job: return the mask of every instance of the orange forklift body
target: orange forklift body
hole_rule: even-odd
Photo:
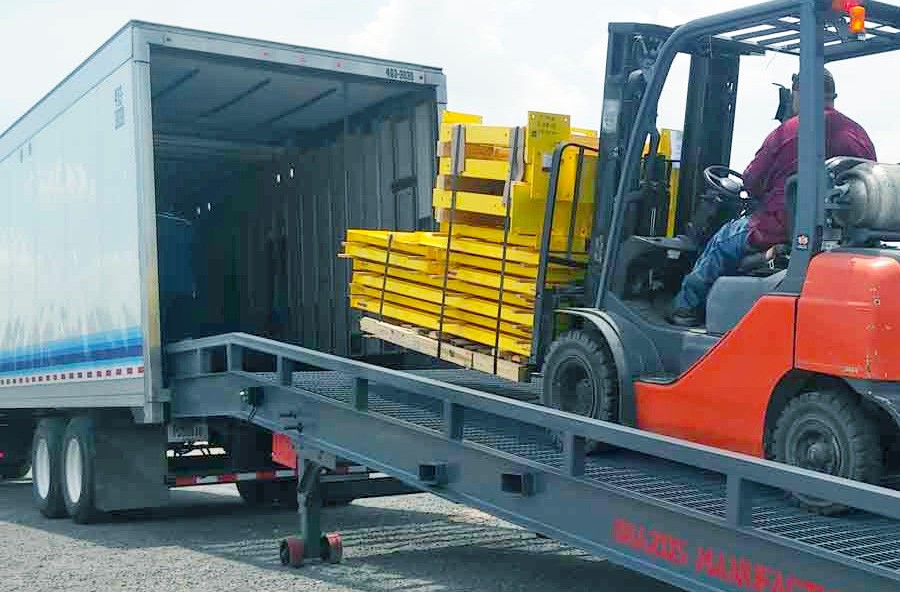
[[[765,419],[769,403],[780,380],[794,368],[833,376],[874,380],[900,380],[900,327],[891,320],[900,318],[900,261],[889,257],[842,252],[818,254],[811,262],[801,297],[770,295],[761,298],[739,324],[677,380],[669,384],[635,382],[638,428],[759,457],[764,456]]]

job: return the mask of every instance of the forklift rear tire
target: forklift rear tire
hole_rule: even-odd
[[[617,371],[608,347],[596,332],[581,329],[568,331],[555,340],[549,349],[543,371],[542,404],[552,408],[596,419],[613,422],[618,421],[618,380]],[[587,442],[588,452],[597,452],[606,447],[597,442]]]
[[[772,450],[775,461],[866,483],[878,483],[884,467],[878,425],[860,406],[852,396],[837,390],[803,393],[790,401],[779,416],[773,433]],[[847,506],[800,493],[791,493],[792,500],[803,509],[825,515],[836,515],[849,511]]]

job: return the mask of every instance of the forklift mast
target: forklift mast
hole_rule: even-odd
[[[738,83],[740,56],[755,53],[744,46],[719,41],[690,48],[691,62],[680,160],[671,164],[681,169],[675,211],[669,212],[668,192],[655,186],[666,183],[662,167],[655,166],[655,158],[644,158],[645,169],[640,181],[636,177],[626,192],[645,191],[641,207],[633,208],[631,223],[638,233],[648,236],[663,236],[666,232],[668,217],[675,215],[674,235],[681,234],[693,215],[697,199],[704,189],[703,170],[713,164],[728,164],[730,160]],[[671,35],[672,29],[657,25],[630,23],[610,23],[600,137],[600,152],[595,185],[598,191],[591,241],[591,259],[586,284],[586,294],[596,294],[603,267],[603,253],[609,230],[615,197],[620,183],[627,144],[632,133],[647,82],[652,74],[660,47]],[[648,154],[655,154],[659,134],[651,134],[651,149]]]

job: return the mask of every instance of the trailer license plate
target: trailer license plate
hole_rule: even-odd
[[[209,432],[208,425],[204,423],[194,422],[173,422],[168,425],[168,438],[169,442],[206,442],[209,438]]]

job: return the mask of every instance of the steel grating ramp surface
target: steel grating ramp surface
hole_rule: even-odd
[[[889,570],[900,571],[900,522],[861,511],[838,517],[828,517],[812,514],[790,504],[781,491],[757,486],[753,498],[753,526],[767,532]],[[726,509],[726,480],[721,474],[629,451],[618,450],[591,455],[586,459],[585,476],[588,480],[615,487],[699,513],[724,518]],[[539,426],[526,426],[520,422],[487,413],[466,409],[463,436],[464,440],[558,470],[563,467],[563,453],[553,434]],[[369,411],[437,432],[442,430],[444,424],[442,401],[427,396],[381,388],[376,384],[370,384]],[[536,402],[540,395],[539,385],[514,383],[495,377],[467,370],[418,370],[409,373],[423,377],[523,401]],[[294,372],[292,386],[351,405],[354,391],[354,379],[340,372]],[[277,375],[267,373],[258,376],[275,381]]]

